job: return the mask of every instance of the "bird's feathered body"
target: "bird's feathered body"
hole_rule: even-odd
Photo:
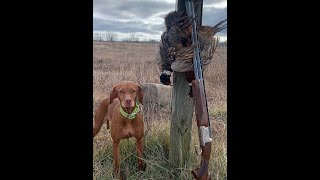
[[[164,17],[166,30],[162,33],[161,37],[160,46],[160,58],[158,58],[158,62],[161,73],[166,70],[169,71],[176,71],[180,72],[193,71],[193,64],[194,46],[192,42],[191,36],[192,24],[193,19],[187,16],[185,12],[172,11]],[[200,50],[201,52],[202,65],[205,66],[210,63],[218,43],[219,39],[218,37],[215,37],[216,33],[221,31],[227,27],[227,18],[226,20],[221,21],[214,26],[198,26],[197,30]]]

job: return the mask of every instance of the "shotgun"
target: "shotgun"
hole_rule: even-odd
[[[208,170],[211,151],[211,144],[212,140],[211,135],[211,129],[207,104],[205,88],[203,76],[203,70],[201,58],[198,38],[197,31],[197,24],[195,19],[194,4],[193,0],[185,0],[185,3],[187,15],[193,19],[191,36],[193,45],[195,46],[194,51],[193,63],[194,69],[194,73],[195,77],[192,81],[192,91],[193,97],[195,101],[195,110],[196,118],[198,129],[199,139],[201,150],[201,165],[191,172],[196,180],[211,180],[210,172],[209,174]]]

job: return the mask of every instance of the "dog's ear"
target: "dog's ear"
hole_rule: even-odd
[[[137,95],[140,103],[143,104],[143,91],[141,87],[139,86],[138,85],[138,90]]]
[[[117,99],[118,94],[117,96],[117,92],[116,89],[117,85],[114,85],[112,91],[110,93],[110,100],[109,104],[111,104],[116,97]]]

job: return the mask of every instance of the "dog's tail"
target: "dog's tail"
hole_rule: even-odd
[[[110,102],[110,98],[108,97],[103,100],[95,112],[94,120],[93,133],[93,137],[98,133],[100,129],[104,122],[104,120],[108,111],[109,104]],[[107,120],[107,129],[109,129],[109,120]]]

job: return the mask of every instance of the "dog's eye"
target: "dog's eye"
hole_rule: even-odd
[[[124,93],[121,89],[119,92],[120,93],[122,93],[120,94]]]
[[[136,90],[130,90],[131,94],[132,93],[136,92]]]

